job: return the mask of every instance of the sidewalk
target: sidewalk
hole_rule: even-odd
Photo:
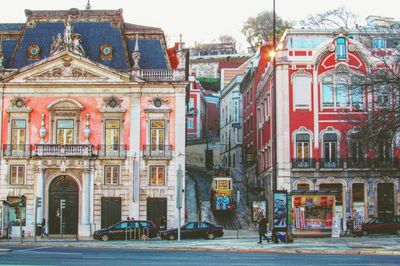
[[[38,237],[37,242],[33,242],[33,238],[26,238],[23,245],[31,246],[70,247],[95,248],[113,248],[136,249],[182,250],[213,251],[260,252],[295,253],[322,254],[351,254],[374,255],[396,255],[400,256],[400,238],[396,236],[371,236],[359,238],[345,237],[339,239],[325,238],[296,238],[293,243],[289,244],[281,243],[278,244],[263,242],[263,244],[257,244],[258,238],[254,231],[244,235],[239,231],[239,238],[236,238],[235,231],[227,231],[225,237],[212,240],[207,240],[199,239],[191,240],[171,241],[155,239],[148,241],[111,241],[107,242],[95,241],[89,238],[81,239],[78,241],[74,239],[69,239],[63,240],[55,238],[42,240]],[[13,239],[9,241],[5,240],[0,240],[0,247],[10,245],[20,245],[19,239]]]

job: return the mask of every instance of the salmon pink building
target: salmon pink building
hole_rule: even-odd
[[[68,234],[89,237],[97,228],[106,227],[129,217],[144,220],[151,220],[158,225],[164,215],[168,227],[178,226],[178,211],[184,209],[184,200],[180,196],[184,187],[185,157],[185,90],[186,84],[184,55],[181,50],[176,51],[174,59],[168,56],[164,34],[162,29],[127,23],[123,19],[122,10],[85,10],[72,9],[56,11],[25,11],[27,19],[23,24],[0,24],[0,82],[1,87],[0,118],[1,159],[0,170],[0,199],[5,201],[9,207],[8,218],[12,226],[13,236],[18,236],[20,222],[27,236],[33,235],[35,214],[37,208],[37,223],[46,218],[48,234]],[[26,204],[18,204],[21,196],[26,198]],[[64,218],[62,222],[59,216],[62,210]]]

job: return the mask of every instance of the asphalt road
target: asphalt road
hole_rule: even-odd
[[[169,251],[152,250],[148,249],[144,250],[92,248],[74,248],[34,247],[2,246],[2,248],[9,248],[13,251],[6,253],[0,253],[0,264],[5,265],[109,265],[188,265],[192,266],[199,265],[228,265],[232,266],[257,265],[322,265],[326,266],[343,265],[399,265],[399,256],[386,256],[348,255],[328,255],[294,254],[256,253],[223,252]]]

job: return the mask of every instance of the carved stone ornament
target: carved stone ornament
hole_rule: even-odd
[[[102,60],[111,60],[113,56],[113,49],[111,45],[107,43],[108,44],[103,44],[100,48],[100,56]]]
[[[28,100],[28,99],[21,97],[17,97],[15,98],[10,100],[10,105],[5,111],[8,113],[29,113],[32,111],[30,107],[27,106]]]
[[[356,46],[353,44],[349,44],[348,46],[348,50],[352,52],[354,52],[356,50]]]
[[[327,50],[330,52],[334,52],[335,50],[335,45],[333,44],[331,44],[327,46]]]
[[[111,97],[107,97],[103,98],[104,104],[100,109],[100,112],[112,112],[117,113],[126,112],[126,107],[125,109],[122,105],[123,99],[113,96],[109,96]]]
[[[145,109],[144,111],[146,112],[161,113],[168,113],[172,111],[170,107],[168,105],[168,100],[162,99],[158,97],[155,98],[148,101],[148,105]]]
[[[350,71],[350,70],[347,64],[341,63],[337,64],[336,64],[335,68],[335,72],[338,73],[349,73]]]
[[[50,55],[53,55],[60,52],[67,50],[73,53],[81,56],[85,56],[86,54],[84,49],[81,44],[81,35],[73,32],[73,28],[71,24],[71,19],[69,16],[67,20],[65,23],[65,28],[63,33],[63,37],[60,32],[55,36],[53,36],[53,41],[50,48]]]
[[[41,59],[40,58],[40,48],[37,44],[33,44],[29,46],[27,50],[27,58],[33,60]]]

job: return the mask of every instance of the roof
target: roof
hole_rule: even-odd
[[[239,59],[223,60],[219,61],[218,72],[219,72],[224,68],[237,68],[243,64],[243,63],[247,61],[248,58],[243,58]]]
[[[19,23],[5,24],[0,24],[0,32],[5,56],[3,65],[6,68],[18,69],[49,57],[53,38],[59,34],[63,35],[67,18],[70,19],[73,33],[81,35],[81,44],[86,53],[86,57],[91,60],[109,67],[122,71],[128,71],[133,64],[132,55],[134,51],[137,35],[139,40],[138,42],[140,55],[139,66],[143,69],[170,69],[170,63],[165,45],[165,37],[163,31],[159,28],[139,25],[123,22],[122,10],[85,10],[69,9],[71,10],[39,11],[26,10],[27,20],[26,24]],[[28,50],[33,45],[37,45],[40,49],[39,58],[34,59],[28,58]],[[101,55],[101,49],[106,46],[111,46],[112,50],[112,56],[108,58]],[[15,31],[15,35],[4,34]],[[21,41],[17,41],[19,35]]]

